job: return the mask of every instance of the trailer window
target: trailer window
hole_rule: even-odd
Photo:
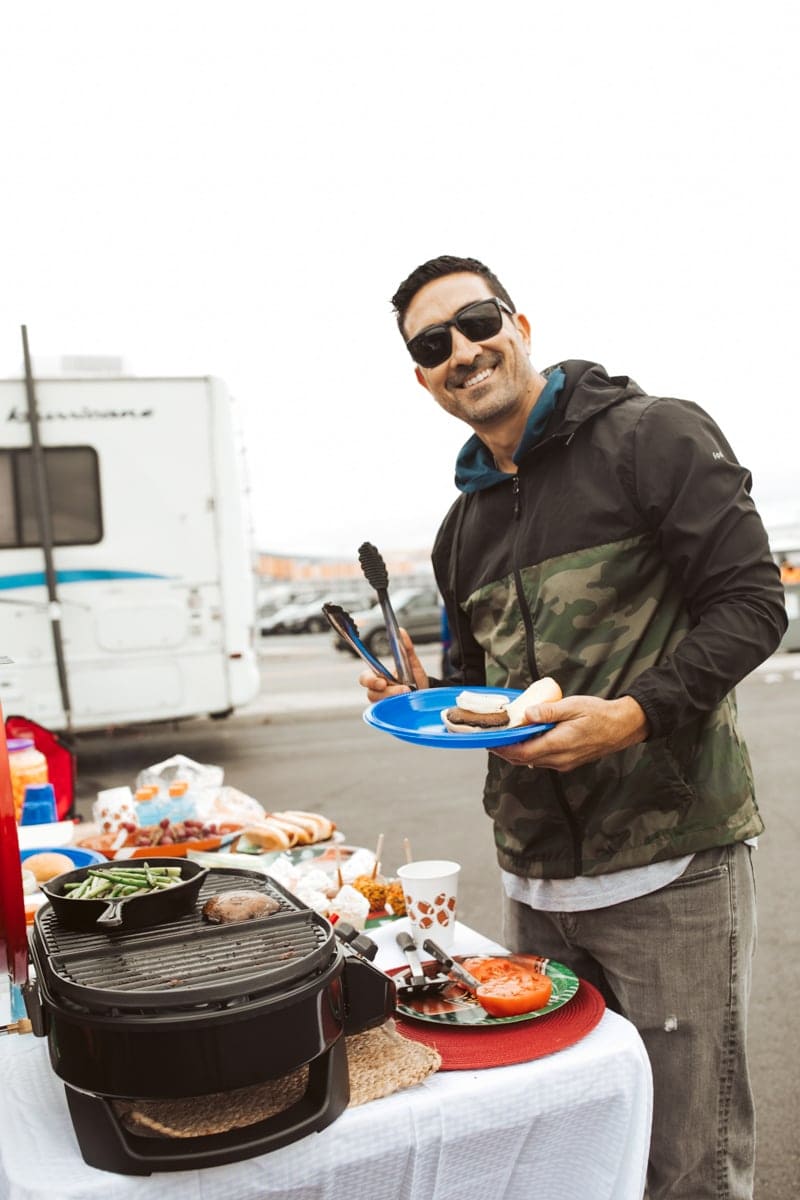
[[[102,517],[97,453],[92,447],[44,447],[44,459],[50,505],[54,545],[89,544],[99,542],[102,537]],[[5,547],[41,545],[31,450],[0,451],[0,503],[3,507],[0,522],[0,544]]]

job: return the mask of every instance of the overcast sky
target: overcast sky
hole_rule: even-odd
[[[387,550],[426,547],[452,498],[454,455],[471,431],[444,414],[415,382],[388,300],[414,265],[441,252],[476,256],[492,266],[532,325],[532,358],[537,368],[570,356],[598,360],[613,374],[631,374],[646,391],[692,398],[712,412],[755,477],[754,493],[769,523],[799,519],[800,398],[794,380],[800,314],[798,232],[799,5],[789,0],[676,0],[658,6],[631,0],[511,4],[469,0],[284,4],[72,1],[6,8],[0,45],[0,195],[0,376],[20,373],[20,323],[27,323],[34,359],[78,353],[120,355],[134,374],[215,374],[225,379],[238,400],[247,441],[256,539],[262,549],[353,556],[365,538]]]

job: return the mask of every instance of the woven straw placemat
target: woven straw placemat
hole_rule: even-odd
[[[288,1108],[302,1097],[307,1087],[308,1067],[304,1066],[288,1075],[256,1085],[231,1091],[175,1100],[114,1101],[115,1111],[125,1126],[137,1135],[185,1138],[221,1133],[262,1121]],[[351,1096],[349,1106],[356,1106],[417,1084],[440,1068],[442,1058],[435,1049],[401,1035],[391,1019],[378,1028],[346,1037]]]

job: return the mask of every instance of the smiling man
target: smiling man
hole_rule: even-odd
[[[479,276],[458,272],[420,290],[412,299],[405,314],[404,327],[413,350],[425,361],[438,356],[438,347],[450,345],[447,359],[433,366],[416,366],[417,379],[446,411],[471,425],[503,466],[509,468],[529,415],[547,381],[533,369],[529,358],[530,328],[525,316],[514,312],[509,298],[494,295],[488,282]],[[476,327],[484,339],[479,347],[468,335]],[[494,336],[486,337],[483,321],[490,329],[499,326]]]
[[[416,268],[392,299],[418,381],[446,411],[473,429],[455,465],[460,494],[438,532],[432,557],[452,636],[450,684],[525,689],[535,678],[553,676],[565,697],[527,714],[552,730],[489,754],[483,807],[491,818],[504,890],[506,942],[510,949],[560,960],[600,988],[608,1002],[636,1024],[648,1049],[654,1076],[654,1119],[648,1184],[650,1200],[752,1200],[755,1120],[746,1057],[746,1020],[755,932],[751,844],[764,828],[756,805],[749,759],[737,725],[734,686],[776,648],[787,625],[779,574],[750,494],[750,479],[713,419],[694,403],[649,395],[628,377],[610,377],[601,365],[573,359],[539,372],[530,364],[531,326],[492,271],[475,259],[443,256]],[[367,671],[359,677],[372,702],[404,690]],[[440,685],[427,677],[407,639],[418,687]]]

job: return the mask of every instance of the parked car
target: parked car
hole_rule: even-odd
[[[390,592],[390,600],[399,624],[408,631],[415,643],[420,644],[440,641],[442,626],[442,602],[435,587],[399,589],[394,593]],[[378,657],[389,655],[391,650],[381,607],[377,603],[370,609],[350,614],[355,622],[361,639],[369,650]],[[350,646],[338,635],[334,634],[334,646],[340,650],[347,650],[354,654]]]
[[[788,617],[788,626],[783,639],[779,647],[779,652],[800,652],[800,551],[795,551],[793,556],[785,555],[781,563],[781,574],[784,587],[786,612]]]
[[[329,625],[322,611],[323,604],[328,600],[341,605],[348,613],[355,607],[363,607],[366,598],[363,593],[343,594],[339,596],[325,594],[309,597],[276,607],[273,611],[261,617],[259,623],[259,631],[262,636],[293,633],[318,633],[328,629]]]
[[[306,602],[292,601],[275,607],[271,612],[262,613],[259,617],[258,629],[261,636],[265,636],[281,634],[288,632],[287,623],[295,618],[298,610],[306,607]]]

